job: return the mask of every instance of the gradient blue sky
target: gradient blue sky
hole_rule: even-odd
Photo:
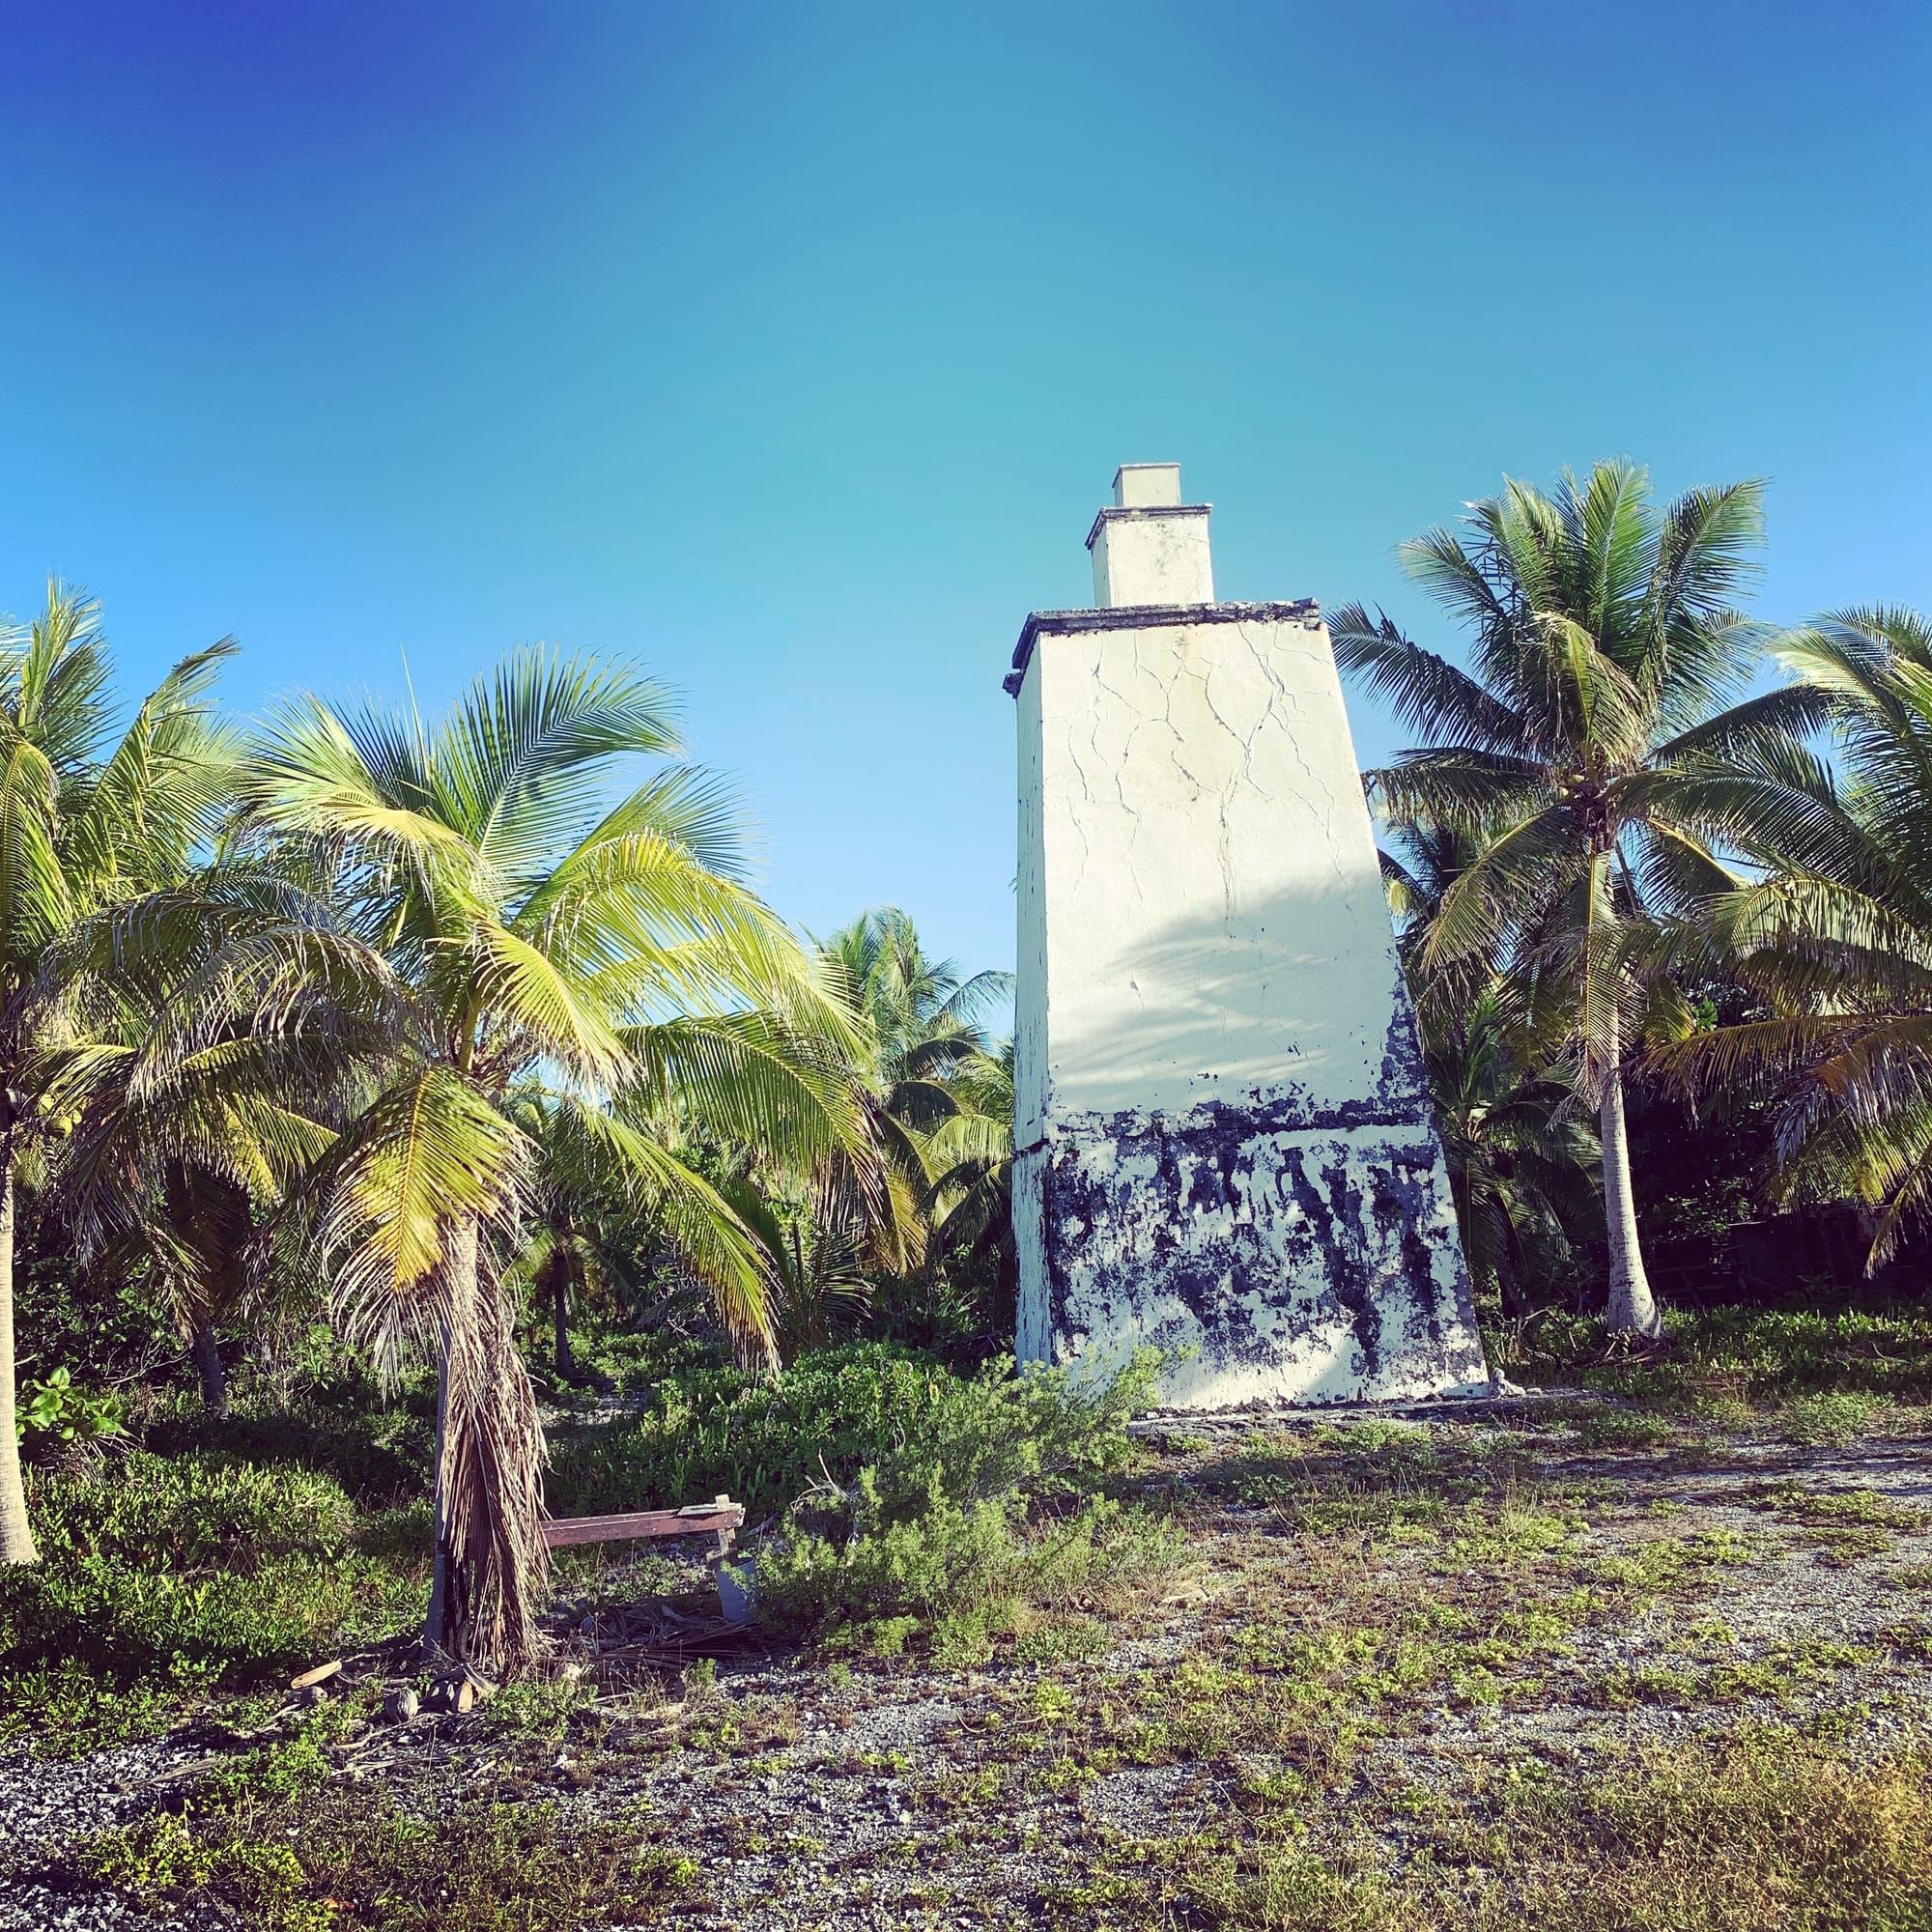
[[[1083,535],[1120,460],[1181,460],[1190,497],[1211,499],[1221,594],[1379,599],[1424,621],[1392,571],[1391,545],[1498,483],[1621,452],[1651,464],[1661,489],[1754,473],[1772,478],[1769,613],[1878,597],[1932,605],[1931,11],[1921,4],[1557,4],[782,6],[14,5],[0,29],[7,79],[0,181],[0,606],[25,611],[51,569],[99,593],[130,685],[226,631],[246,646],[229,691],[245,711],[293,684],[399,692],[404,650],[425,701],[443,698],[510,642],[538,638],[638,657],[683,689],[694,752],[738,777],[762,822],[766,890],[814,929],[893,900],[968,966],[1011,963],[1012,719],[998,683],[1026,611],[1089,601]],[[1389,725],[1354,704],[1364,760],[1394,747]]]

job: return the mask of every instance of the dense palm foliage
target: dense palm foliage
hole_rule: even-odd
[[[50,583],[43,614],[24,629],[0,634],[0,1562],[18,1563],[34,1559],[16,1452],[13,1282],[16,1172],[50,1121],[41,1100],[42,1062],[62,1032],[60,989],[42,973],[47,953],[80,922],[114,902],[180,881],[229,787],[232,750],[213,720],[209,695],[225,644],[185,659],[122,729],[114,728],[109,660],[97,604],[77,591]]]
[[[985,1021],[1012,997],[1012,976],[993,971],[964,978],[954,963],[926,954],[911,921],[895,907],[870,911],[822,943],[821,953],[831,976],[859,1016],[865,1046],[860,1084],[877,1140],[887,1150],[898,1247],[895,1255],[873,1257],[904,1274],[933,1264],[949,1245],[979,1239],[996,1213],[1003,1223],[1012,1109],[1010,1047],[1002,1059],[984,1030]]]
[[[586,1297],[596,1295],[611,1307],[634,1305],[639,1293],[639,1248],[650,1224],[634,1209],[628,1169],[605,1136],[593,1130],[585,1112],[534,1084],[512,1092],[505,1109],[532,1151],[532,1179],[504,1278],[514,1295],[528,1298],[540,1320],[547,1313],[551,1323],[553,1358],[557,1377],[568,1383],[582,1378],[571,1344],[569,1318]]]
[[[1426,1073],[1441,1131],[1446,1168],[1471,1279],[1479,1290],[1494,1290],[1506,1314],[1520,1314],[1573,1264],[1579,1246],[1602,1216],[1588,1175],[1601,1153],[1563,1061],[1546,1063],[1540,1050],[1552,1029],[1521,996],[1536,989],[1514,980],[1497,960],[1465,954],[1429,973],[1420,958],[1446,893],[1483,851],[1483,839],[1466,830],[1413,822],[1396,829],[1380,860],[1406,971],[1414,993]]]
[[[215,1329],[260,1317],[291,1274],[272,1266],[275,1223],[292,1188],[327,1151],[350,1098],[347,1081],[353,1065],[337,1041],[309,1040],[233,1009],[216,1019],[207,975],[243,935],[280,918],[282,893],[275,881],[200,872],[173,890],[131,900],[86,921],[51,952],[47,968],[69,984],[75,1037],[43,1056],[46,1108],[62,1124],[53,1176],[79,1257],[100,1270],[147,1274],[190,1350],[210,1412],[226,1414],[228,1393]],[[206,1044],[178,1057],[172,1048],[185,1022]]]
[[[1777,1098],[1781,1188],[1788,1196],[1860,1201],[1874,1210],[1872,1263],[1885,1261],[1908,1226],[1932,1214],[1932,622],[1909,610],[1870,609],[1835,612],[1784,639],[1781,655],[1808,704],[1828,717],[1831,757],[1816,754],[1797,730],[1737,749],[1729,782],[1748,804],[1750,878],[1711,900],[1681,937],[1681,952],[1726,966],[1766,1004],[1766,1017],[1695,1037],[1659,1056],[1666,1067],[1704,1088],[1769,1087]]]
[[[925,1267],[998,1179],[1010,1077],[977,1025],[1006,986],[927,959],[903,917],[874,914],[827,949],[804,947],[744,881],[736,807],[704,774],[680,764],[667,693],[635,671],[534,650],[516,653],[440,719],[297,696],[238,759],[208,708],[215,653],[187,663],[144,708],[117,749],[106,736],[106,660],[90,605],[59,594],[0,665],[12,759],[0,803],[0,1044],[9,1060],[0,1277],[19,1160],[52,1174],[44,1210],[84,1269],[139,1278],[191,1344],[212,1409],[225,1402],[214,1331],[258,1323],[273,1306],[317,1296],[385,1373],[425,1354],[439,1370],[431,1650],[484,1649],[512,1664],[535,1649],[530,1592],[542,1574],[542,1430],[515,1334],[522,1303],[544,1310],[567,1379],[573,1303],[708,1302],[721,1336],[758,1364],[862,1313],[871,1281]],[[16,1462],[11,1456],[11,1555],[31,1555]]]
[[[1424,976],[1491,961],[1507,969],[1517,1009],[1548,1023],[1541,1059],[1563,1066],[1599,1112],[1612,1328],[1649,1334],[1660,1326],[1638,1241],[1624,1114],[1625,1064],[1639,1037],[1688,1031],[1690,1014],[1671,979],[1648,969],[1634,938],[1656,913],[1682,913],[1737,883],[1724,855],[1751,833],[1751,799],[1731,781],[1728,762],[1742,750],[1801,732],[1822,710],[1814,694],[1793,687],[1724,708],[1763,652],[1763,634],[1737,615],[1762,525],[1761,490],[1751,482],[1690,492],[1656,511],[1642,470],[1609,462],[1547,493],[1517,481],[1470,508],[1463,534],[1439,527],[1400,547],[1404,570],[1468,635],[1469,670],[1407,639],[1390,619],[1350,605],[1330,624],[1339,662],[1423,741],[1369,779],[1378,807],[1391,821],[1473,834],[1482,846],[1445,890],[1414,957]]]

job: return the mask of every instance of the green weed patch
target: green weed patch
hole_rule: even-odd
[[[310,1471],[136,1452],[94,1476],[36,1473],[29,1482],[43,1562],[0,1574],[0,1736],[30,1729],[43,1751],[75,1750],[165,1726],[184,1699],[252,1686],[331,1645],[384,1636],[419,1612],[420,1578],[357,1547],[355,1511],[340,1485]]]
[[[654,1840],[648,1821],[564,1817],[552,1805],[468,1804],[434,1816],[416,1815],[379,1794],[330,1788],[210,1813],[165,1814],[94,1841],[75,1861],[78,1876],[161,1912],[209,1898],[229,1907],[261,1932],[337,1932],[350,1927],[383,1928],[383,1932],[573,1932],[586,1922],[632,1922],[659,1916],[667,1902],[690,1899],[699,1887],[700,1868],[687,1854]]]

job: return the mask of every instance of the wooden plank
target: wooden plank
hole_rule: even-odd
[[[548,1520],[542,1526],[545,1543],[551,1548],[613,1541],[692,1535],[736,1530],[744,1521],[744,1506],[732,1502],[693,1506],[677,1510],[659,1510]]]

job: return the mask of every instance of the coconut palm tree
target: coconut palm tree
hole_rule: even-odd
[[[49,1041],[64,1035],[59,988],[48,985],[41,968],[48,950],[79,921],[103,906],[180,879],[231,790],[231,749],[212,711],[212,686],[229,640],[183,660],[117,734],[111,692],[112,667],[97,603],[72,587],[50,582],[43,613],[27,626],[0,630],[0,1562],[18,1564],[36,1560],[16,1450],[13,1280],[16,1167],[47,1123],[38,1089],[38,1065]]]
[[[821,943],[821,952],[839,968],[850,997],[866,1016],[876,1046],[880,1074],[898,1112],[912,1117],[927,1107],[946,1112],[944,1094],[918,1091],[921,1080],[943,1075],[959,1060],[986,1049],[983,1021],[1012,995],[1012,975],[989,970],[965,978],[954,961],[932,958],[924,950],[912,918],[895,906],[870,909]]]
[[[536,1649],[531,1589],[546,1562],[539,1525],[543,1437],[502,1275],[540,1175],[540,1151],[506,1107],[517,1088],[542,1085],[554,1115],[622,1177],[630,1207],[676,1248],[747,1349],[769,1354],[771,1274],[759,1243],[715,1188],[677,1155],[674,1127],[692,1121],[806,1161],[842,1155],[864,1174],[864,1121],[838,1070],[858,1041],[811,958],[742,880],[735,808],[701,773],[664,762],[678,745],[666,691],[626,665],[602,666],[539,647],[516,651],[430,727],[411,712],[298,697],[277,712],[254,754],[244,791],[247,840],[296,851],[329,883],[271,939],[257,934],[229,954],[219,1008],[293,1012],[323,984],[379,1034],[366,1100],[313,1173],[319,1244],[349,1333],[391,1372],[404,1346],[425,1346],[439,1364],[435,1565],[425,1648],[458,1654],[474,1645],[514,1665]],[[611,804],[611,782],[644,758],[661,762]],[[184,1058],[208,1044],[188,1023],[170,1050]]]
[[[1446,891],[1417,955],[1427,973],[1466,958],[1499,959],[1556,1005],[1574,1075],[1599,1114],[1609,1256],[1609,1327],[1650,1335],[1662,1325],[1642,1263],[1624,1119],[1624,1062],[1638,1033],[1689,1032],[1690,1016],[1667,978],[1638,970],[1631,933],[1653,909],[1681,908],[1736,885],[1720,855],[1750,829],[1718,781],[1734,753],[1806,728],[1822,712],[1816,696],[1792,687],[1724,707],[1764,655],[1764,635],[1734,609],[1751,581],[1762,524],[1762,490],[1754,481],[1690,491],[1657,512],[1642,469],[1615,461],[1546,492],[1516,480],[1469,509],[1463,535],[1439,527],[1399,547],[1405,574],[1469,635],[1469,670],[1409,640],[1386,615],[1348,605],[1330,621],[1337,661],[1424,741],[1369,778],[1385,815],[1483,834],[1483,850]]]
[[[1832,758],[1814,753],[1799,729],[1743,749],[1711,783],[1730,795],[1732,814],[1757,828],[1745,846],[1753,875],[1709,900],[1678,934],[1677,953],[1690,964],[1730,971],[1771,1009],[1767,1017],[1696,1035],[1660,1052],[1659,1065],[1697,1089],[1766,1088],[1776,1096],[1779,1188],[1790,1197],[1860,1201],[1874,1212],[1870,1266],[1884,1264],[1908,1227],[1932,1215],[1932,618],[1902,608],[1860,608],[1832,612],[1786,639],[1779,656],[1829,723]]]

